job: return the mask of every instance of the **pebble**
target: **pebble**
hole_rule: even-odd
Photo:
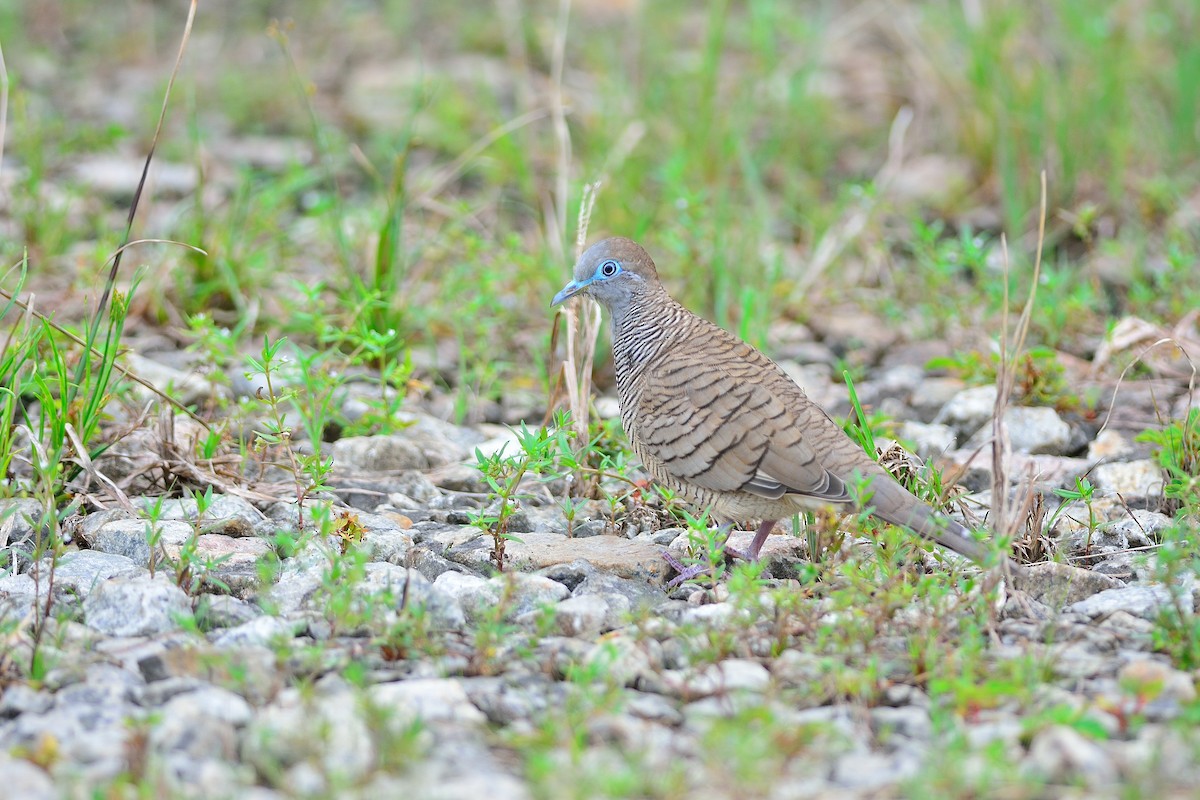
[[[177,586],[162,575],[153,578],[146,575],[129,578],[111,578],[99,583],[83,602],[84,621],[90,627],[109,636],[148,636],[178,630],[181,619],[191,615],[191,606],[187,595]]]

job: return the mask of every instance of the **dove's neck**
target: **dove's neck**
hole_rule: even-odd
[[[655,290],[635,295],[619,307],[611,309],[614,365],[618,384],[633,380],[658,358],[678,337],[679,331],[687,326],[681,324],[690,316],[689,312],[676,302],[660,287]]]

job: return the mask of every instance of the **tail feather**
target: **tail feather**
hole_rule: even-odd
[[[872,487],[874,491],[870,503],[876,516],[890,523],[908,528],[928,539],[981,565],[988,565],[990,550],[973,535],[969,529],[957,521],[936,512],[893,480],[876,480]],[[1010,559],[1006,559],[1010,567],[1019,567]]]

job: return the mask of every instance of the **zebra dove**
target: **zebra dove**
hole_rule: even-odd
[[[977,562],[984,562],[988,551],[963,525],[934,511],[901,486],[835,423],[779,366],[755,348],[691,312],[672,299],[661,284],[650,255],[632,240],[616,237],[597,242],[583,254],[574,269],[574,278],[553,298],[552,306],[583,293],[600,303],[611,314],[612,348],[623,425],[633,449],[654,479],[686,499],[709,509],[715,518],[738,523],[762,520],[746,555],[755,560],[776,521],[806,509],[829,507],[845,510],[858,509],[855,488],[865,487],[862,497],[876,517],[911,530]]]

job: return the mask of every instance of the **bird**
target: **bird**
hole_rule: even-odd
[[[863,510],[864,501],[874,516],[904,528],[985,566],[992,552],[962,524],[934,510],[898,483],[773,361],[756,348],[687,309],[669,295],[648,252],[631,239],[612,236],[590,246],[575,263],[572,279],[552,298],[553,307],[575,296],[587,296],[600,304],[610,317],[613,359],[622,425],[633,450],[653,480],[729,524],[761,521],[744,556],[755,561],[777,521],[803,511],[825,508],[847,511]]]

